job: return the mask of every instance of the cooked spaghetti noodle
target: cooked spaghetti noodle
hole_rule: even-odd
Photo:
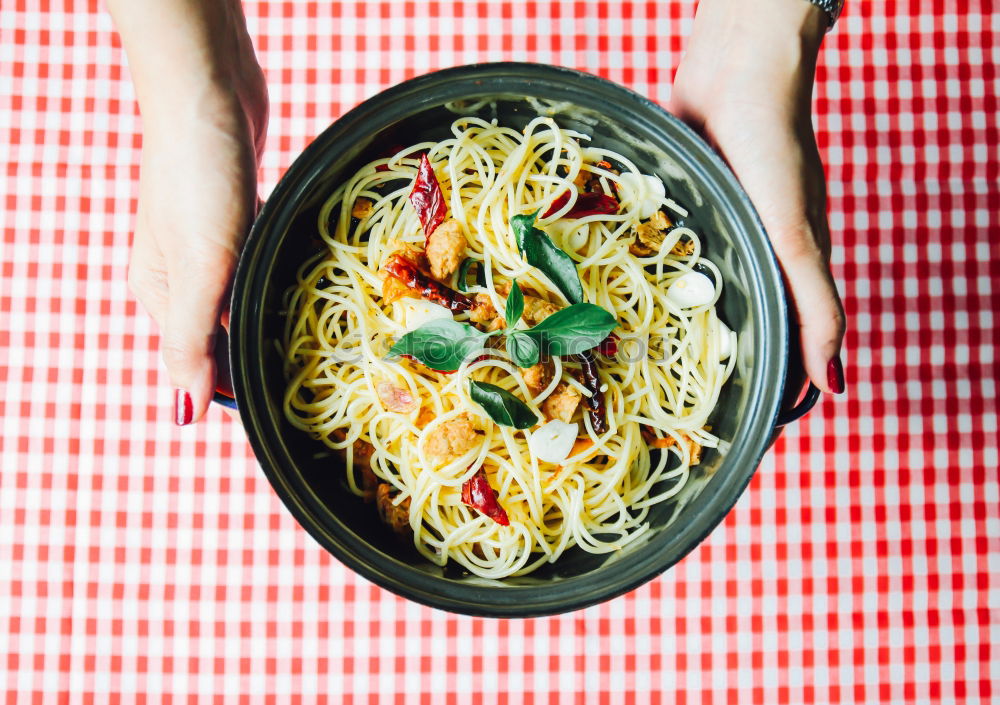
[[[588,136],[561,128],[550,118],[536,118],[520,131],[471,117],[456,119],[447,140],[417,143],[361,167],[327,199],[317,222],[323,249],[304,264],[287,296],[287,325],[280,349],[287,362],[286,416],[291,423],[326,444],[346,461],[346,485],[359,496],[377,497],[421,554],[440,566],[452,559],[477,576],[492,578],[526,574],[575,546],[592,554],[616,551],[644,535],[649,508],[681,491],[702,447],[719,447],[709,419],[736,358],[736,338],[715,313],[722,280],[717,268],[702,255],[698,233],[678,223],[662,232],[659,249],[643,251],[634,238],[652,206],[666,223],[688,213],[655,188],[624,155],[588,145]],[[526,262],[511,231],[511,217],[538,212],[537,227],[574,260],[586,301],[615,316],[618,354],[598,359],[599,389],[586,385],[576,356],[552,357],[539,390],[496,340],[450,373],[437,372],[409,357],[386,357],[390,344],[408,332],[402,308],[415,299],[385,297],[386,261],[394,252],[422,253],[426,238],[410,197],[423,153],[432,165],[450,217],[465,237],[462,257],[477,261],[483,279],[467,291],[501,319],[513,280],[533,303],[555,309],[569,305],[564,295],[543,272]],[[470,395],[470,379],[507,389],[544,422],[555,394],[580,402],[563,417],[579,431],[569,456],[554,463],[529,440],[538,427],[522,430],[496,422]],[[500,523],[470,504],[463,491],[476,476],[485,477],[510,523]],[[573,195],[583,194],[583,186],[615,197],[617,212],[573,217]],[[712,284],[705,299],[693,304],[669,293],[680,277],[695,271]],[[600,393],[606,412],[606,431],[596,430],[586,402]],[[465,288],[456,271],[438,280],[449,288]],[[469,323],[472,312],[459,310],[453,319]],[[364,479],[370,467],[380,491]]]

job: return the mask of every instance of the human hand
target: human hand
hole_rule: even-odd
[[[129,56],[144,121],[144,130],[138,213],[129,272],[129,288],[157,323],[162,335],[161,351],[174,389],[174,421],[181,426],[199,419],[208,407],[216,386],[215,340],[220,324],[228,327],[227,295],[238,256],[257,207],[257,171],[267,125],[268,103],[265,83],[245,30],[241,11],[208,2],[201,16],[182,0],[178,5],[185,22],[196,20],[203,23],[185,27],[165,54],[147,47],[146,42],[164,41],[133,25],[116,15]],[[170,3],[157,3],[146,10],[171,10]]]
[[[829,268],[830,244],[824,175],[811,124],[811,95],[816,56],[826,27],[825,13],[804,0],[759,0],[751,5],[733,0],[701,0],[688,49],[679,66],[673,88],[670,109],[713,142],[730,165],[757,209],[785,275],[800,325],[802,357],[808,377],[822,390],[837,393],[844,392],[844,377],[839,355],[845,324],[844,312]]]

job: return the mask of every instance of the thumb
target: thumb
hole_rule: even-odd
[[[176,425],[185,425],[198,420],[203,416],[214,394],[216,374],[214,353],[216,336],[220,325],[220,316],[229,287],[236,260],[232,252],[220,248],[215,256],[204,260],[198,265],[172,268],[169,274],[169,297],[162,349],[163,358],[174,389],[175,421]]]

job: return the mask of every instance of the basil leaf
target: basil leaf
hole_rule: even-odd
[[[404,355],[410,356],[432,369],[440,371],[456,371],[465,359],[481,351],[488,335],[469,325],[448,319],[439,319],[428,322],[416,329],[405,334],[389,351],[386,357],[392,358]]]
[[[527,429],[539,422],[538,418],[525,403],[518,399],[509,392],[495,385],[487,383],[470,380],[470,397],[481,406],[496,423],[518,429]]]
[[[544,353],[561,356],[582,353],[600,344],[617,325],[617,321],[612,314],[600,307],[589,303],[579,303],[560,310],[547,317],[531,329],[517,332],[521,335],[533,338]]]
[[[546,233],[534,227],[534,222],[538,211],[532,214],[511,217],[511,224],[519,250],[527,263],[539,269],[563,294],[571,303],[576,304],[583,302],[583,291],[575,263],[570,256],[555,245]]]
[[[467,278],[470,270],[478,265],[475,271],[475,281],[478,286],[486,286],[485,273],[483,269],[483,262],[472,258],[468,258],[463,261],[459,267],[456,288],[461,292],[467,292],[468,288]]]
[[[523,294],[516,280],[513,280],[511,289],[506,302],[505,311],[505,318],[508,329],[512,329],[522,315],[524,308],[524,301]]]
[[[522,331],[514,331],[506,338],[506,348],[512,359],[518,367],[527,368],[537,364],[540,358],[540,350],[538,341],[530,336],[524,335]]]

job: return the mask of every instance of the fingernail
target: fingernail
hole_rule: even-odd
[[[193,416],[193,404],[191,396],[187,391],[179,388],[175,390],[175,423],[179,426],[183,426],[191,423]]]
[[[834,393],[839,394],[845,392],[845,380],[842,363],[838,354],[829,361],[827,370],[828,380],[828,385]]]

